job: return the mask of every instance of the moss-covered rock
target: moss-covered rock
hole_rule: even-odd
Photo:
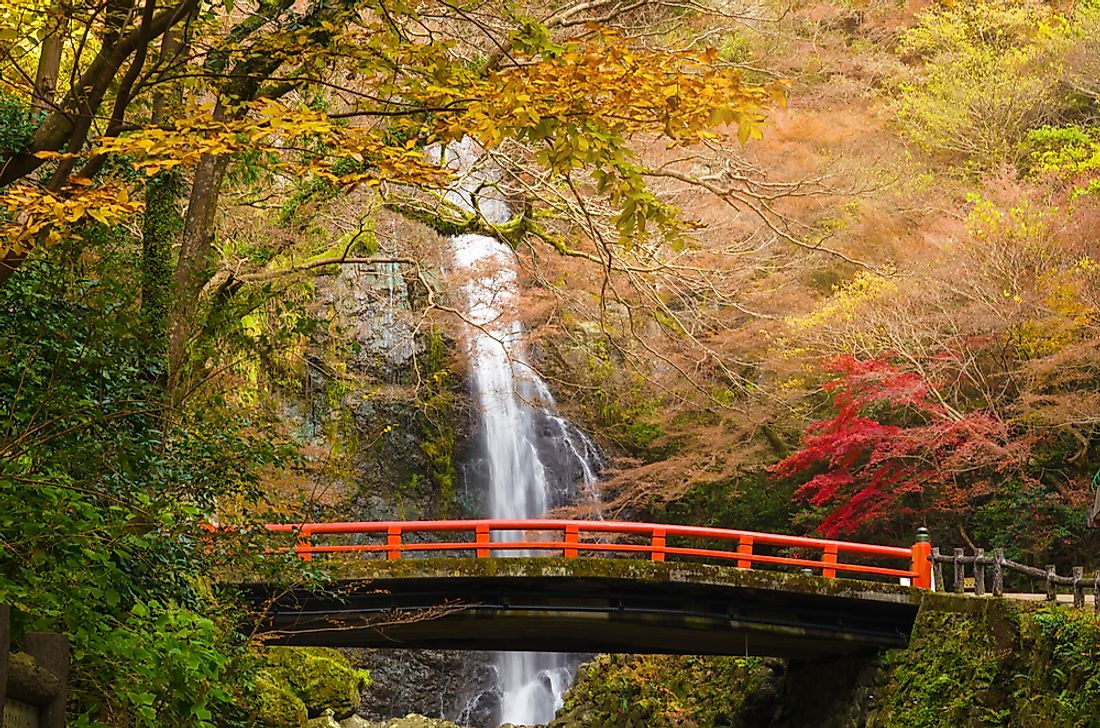
[[[651,655],[645,656],[602,655],[582,666],[562,708],[549,728],[701,728],[705,726],[740,726],[759,725],[739,719],[753,713],[750,703],[770,672],[763,660],[752,658]]]
[[[355,670],[338,650],[330,648],[303,648],[277,647],[271,649],[268,656],[269,674],[286,685],[304,704],[310,717],[320,717],[326,709],[331,709],[337,719],[347,718],[359,708],[361,691],[369,682],[369,676],[363,671]]]
[[[261,671],[255,682],[255,705],[257,722],[268,728],[301,728],[306,725],[308,715],[305,703],[292,692],[286,684],[266,671]]]

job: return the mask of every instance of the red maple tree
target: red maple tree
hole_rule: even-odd
[[[773,477],[810,477],[794,495],[824,513],[817,530],[828,537],[871,531],[893,531],[896,526],[912,529],[934,512],[958,515],[983,502],[1005,482],[1025,483],[1024,469],[1031,449],[1030,441],[1007,424],[983,412],[962,413],[942,400],[933,384],[917,373],[900,370],[884,358],[862,360],[848,354],[826,361],[825,370],[838,375],[823,386],[831,394],[835,415],[807,426],[800,450],[771,467]]]

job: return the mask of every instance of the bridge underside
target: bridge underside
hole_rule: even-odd
[[[240,585],[261,614],[258,628],[273,644],[346,647],[750,655],[816,659],[906,646],[922,592],[902,586],[696,564],[600,559],[523,558],[477,559],[446,558],[348,562],[340,565],[327,587],[340,595],[250,583]]]

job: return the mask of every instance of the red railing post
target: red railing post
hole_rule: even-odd
[[[476,550],[476,554],[477,558],[486,558],[490,557],[491,553],[489,548],[484,548],[480,547],[481,544],[487,544],[491,543],[489,526],[485,524],[478,524],[475,529],[476,538],[476,542],[480,546]]]
[[[397,560],[401,558],[402,532],[400,526],[392,525],[387,527],[387,560]]]
[[[564,540],[566,546],[563,550],[563,556],[568,559],[577,558],[578,554],[577,546],[579,542],[579,527],[575,524],[566,524]]]
[[[736,553],[751,556],[753,550],[753,542],[754,540],[752,536],[740,536]],[[752,569],[752,559],[739,559],[737,561],[737,568],[744,569]]]
[[[911,586],[924,589],[932,589],[932,564],[930,558],[932,547],[929,534],[926,528],[920,527],[917,533],[917,539],[911,548],[911,569],[916,575]]]
[[[311,530],[303,526],[299,533],[299,538],[295,550],[301,559],[305,561],[312,561],[312,547]]]
[[[652,532],[651,545],[651,561],[661,562],[665,561],[666,532],[665,528],[654,528]]]
[[[838,560],[837,556],[838,550],[836,544],[829,544],[825,546],[822,561],[827,564],[836,564]],[[822,568],[822,576],[825,578],[836,578],[836,569]]]

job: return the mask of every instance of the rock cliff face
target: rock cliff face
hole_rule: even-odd
[[[337,495],[330,506],[333,517],[346,520],[432,519],[469,517],[478,514],[480,494],[458,476],[471,440],[469,407],[464,377],[454,370],[454,342],[419,317],[415,292],[400,275],[387,269],[347,266],[338,275],[318,281],[313,315],[327,324],[315,343],[317,354],[308,361],[301,417],[307,434],[330,453],[317,488]],[[460,716],[473,725],[484,725],[495,710],[487,655],[437,651],[345,650],[355,666],[370,671],[374,684],[364,692],[358,715],[365,720],[383,721],[413,713],[429,716],[423,720]]]
[[[1089,611],[1011,603],[1007,601],[930,595],[919,614],[909,648],[866,658],[852,658],[816,664],[748,658],[643,656],[601,656],[581,669],[564,707],[548,728],[827,728],[960,727],[1053,728],[1096,725],[1100,710],[1100,660],[1096,660],[1100,621]]]
[[[355,661],[369,670],[374,678],[371,688],[364,693],[359,714],[371,720],[382,720],[410,713],[436,717],[449,716],[466,725],[485,725],[497,711],[499,699],[493,692],[494,681],[489,656],[485,653],[430,650],[403,650],[398,652],[381,650],[359,650],[354,653]]]
[[[462,442],[468,407],[462,377],[453,370],[453,343],[415,312],[408,284],[396,272],[346,265],[339,275],[318,282],[313,315],[326,322],[325,333],[314,342],[318,355],[309,358],[304,389],[306,431],[331,451],[323,486],[344,496],[340,517],[366,520],[454,517],[464,514],[460,494],[456,492],[455,464]]]

